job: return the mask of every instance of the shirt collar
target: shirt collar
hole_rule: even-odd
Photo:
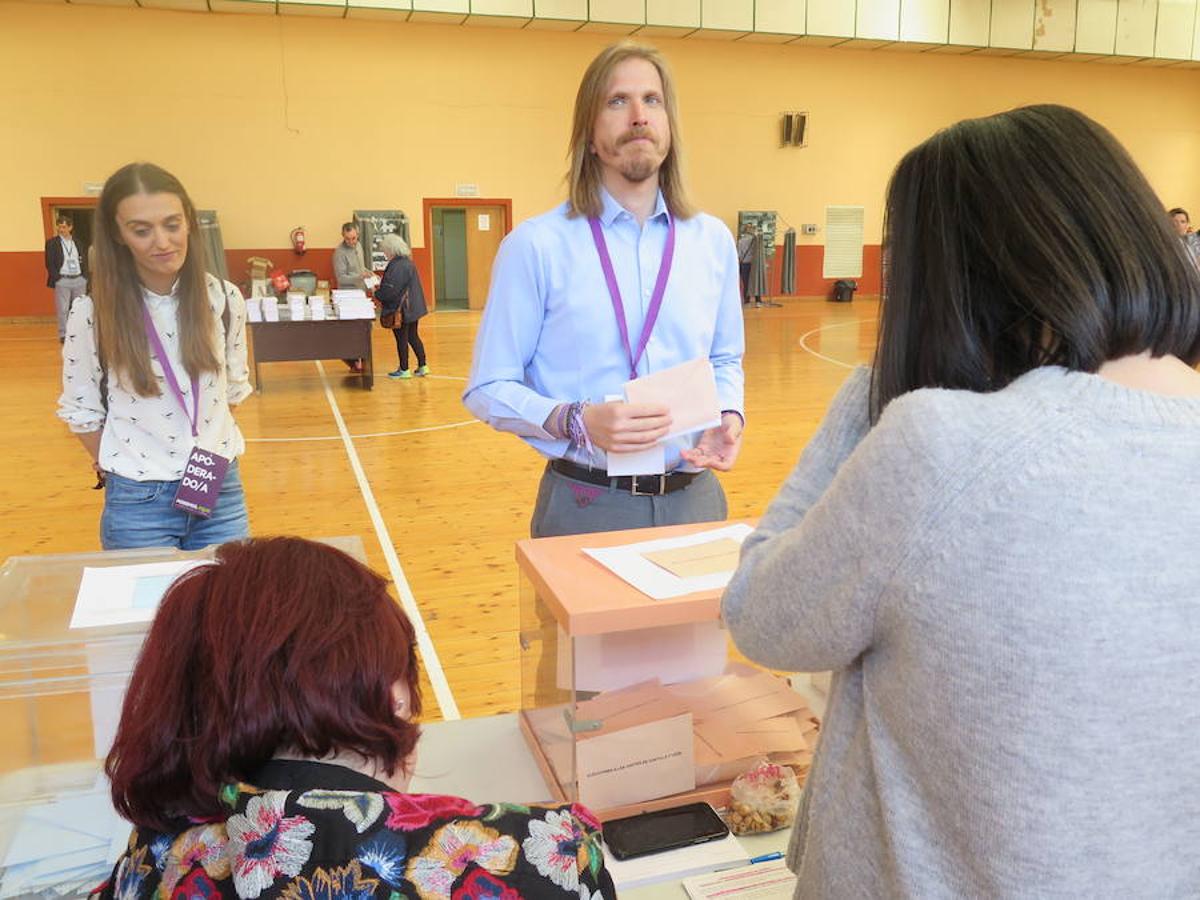
[[[173,284],[170,290],[167,294],[159,294],[142,285],[142,291],[143,297],[146,302],[158,305],[166,301],[177,299],[179,284],[178,278]]]
[[[303,760],[285,760],[271,759],[254,772],[248,780],[253,786],[270,790],[292,790],[299,791],[315,789],[369,792],[394,792],[388,785],[359,772],[337,764]]]
[[[627,210],[601,185],[599,189],[602,206],[600,221],[606,227],[611,226],[622,214],[632,219],[632,214]],[[657,192],[654,210],[648,220],[653,220],[666,215],[668,211],[662,191],[660,188]]]

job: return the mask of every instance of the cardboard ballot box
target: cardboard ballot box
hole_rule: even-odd
[[[582,802],[605,819],[702,799],[718,807],[728,804],[730,781],[763,758],[793,766],[802,778],[811,761],[819,724],[803,697],[774,675],[729,660],[729,640],[719,621],[720,586],[680,594],[678,585],[709,584],[721,580],[717,570],[734,565],[746,524],[707,523],[703,524],[518,541],[516,552],[521,575],[521,620],[522,730],[556,799]],[[634,585],[637,567],[658,566],[677,576],[675,589],[652,578],[642,586],[663,598],[655,599]],[[621,577],[587,551],[608,558],[616,547],[635,559]],[[667,550],[658,546],[665,539],[693,539],[699,543]]]
[[[125,843],[130,829],[113,811],[101,766],[114,738],[128,682],[161,594],[173,576],[158,573],[175,570],[188,561],[211,559],[215,548],[192,552],[155,548],[9,558],[0,568],[0,760],[0,896],[42,896],[59,872],[95,885]],[[342,537],[324,541],[365,562],[365,553],[359,537]],[[86,578],[94,605],[90,618],[77,614],[89,608],[76,603]],[[117,621],[137,609],[142,621]],[[125,587],[128,601],[122,609],[119,596]]]

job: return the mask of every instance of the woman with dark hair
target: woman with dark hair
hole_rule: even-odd
[[[100,897],[448,897],[612,897],[616,895],[602,859],[599,825],[581,806],[478,805],[459,798],[405,793],[415,762],[420,704],[414,628],[387,592],[387,581],[337,549],[296,538],[272,538],[223,545],[214,562],[183,575],[167,592],[132,676],[114,745],[106,764],[115,806],[137,828]]]
[[[736,645],[751,659],[780,670],[835,672],[823,736],[795,828],[790,857],[801,897],[1175,897],[1200,895],[1200,752],[1196,739],[1200,674],[1200,560],[1194,548],[1200,529],[1200,373],[1200,282],[1141,172],[1109,132],[1075,110],[1039,105],[957,124],[925,141],[901,160],[888,189],[885,234],[888,265],[874,368],[853,374],[751,538],[722,603]]]
[[[178,179],[152,163],[130,163],[106,181],[96,214],[91,294],[77,299],[69,316],[63,354],[63,389],[57,412],[85,446],[106,497],[100,531],[104,549],[164,546],[197,549],[248,535],[248,522],[237,462],[245,443],[230,410],[250,394],[245,333],[245,302],[237,287],[208,273],[195,207]]]

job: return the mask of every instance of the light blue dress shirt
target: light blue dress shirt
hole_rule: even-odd
[[[542,425],[558,403],[587,400],[596,403],[622,393],[631,371],[587,218],[569,216],[565,205],[524,222],[503,240],[494,264],[490,291],[475,347],[471,376],[463,398],[468,410],[494,428],[516,434],[548,458],[567,457],[577,463],[605,468],[604,452],[597,447],[592,457],[548,433]],[[674,260],[659,315],[637,369],[640,376],[705,356],[714,367],[721,408],[744,414],[744,334],[735,243],[727,227],[717,218],[702,213],[677,221]],[[667,207],[660,191],[653,215],[642,226],[602,188],[603,211],[600,219],[621,293],[631,346],[636,351],[662,258],[668,227]],[[666,444],[668,470],[680,464],[680,449],[693,446],[698,435],[677,438]]]

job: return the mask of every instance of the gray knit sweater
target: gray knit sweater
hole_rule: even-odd
[[[1169,398],[1126,388],[1093,375],[1048,367],[1032,371],[996,394],[924,389],[896,399],[868,433],[868,371],[856,370],[837,396],[821,428],[750,539],[723,602],[724,617],[740,650],[759,663],[790,671],[836,671],[822,739],[788,854],[799,877],[798,898],[1200,897],[1200,398]]]

